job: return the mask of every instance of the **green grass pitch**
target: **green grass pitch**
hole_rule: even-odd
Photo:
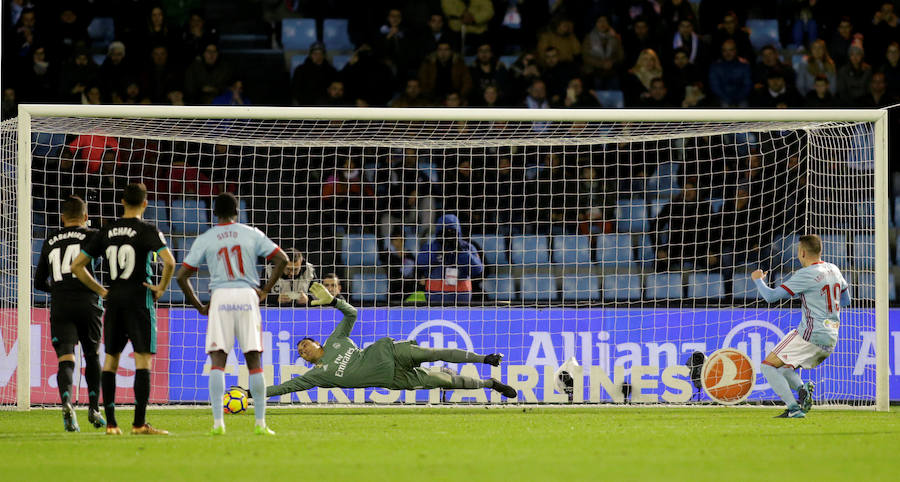
[[[889,412],[813,410],[807,419],[772,419],[778,408],[570,408],[513,406],[502,408],[423,407],[409,408],[310,408],[270,409],[266,417],[277,436],[263,437],[252,435],[253,413],[226,415],[228,433],[222,437],[210,437],[211,415],[207,409],[149,409],[148,421],[172,432],[170,437],[131,436],[109,437],[87,425],[86,411],[78,410],[82,433],[64,433],[59,409],[33,410],[28,413],[0,411],[0,469],[3,480],[261,480],[518,480],[807,480],[897,480],[900,448],[900,411],[896,406]],[[131,410],[118,411],[120,424],[130,427]]]

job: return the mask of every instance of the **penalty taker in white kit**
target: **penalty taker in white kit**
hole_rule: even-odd
[[[245,357],[250,375],[250,390],[258,395],[264,393],[266,384],[262,366],[261,316],[259,306],[283,273],[288,262],[286,254],[260,230],[237,222],[239,203],[231,193],[222,193],[216,197],[213,209],[219,223],[197,238],[184,260],[176,278],[188,302],[203,315],[209,315],[205,346],[210,358],[209,390],[214,422],[211,435],[224,435],[223,400],[225,392],[225,367],[228,353],[232,350],[236,338]],[[211,299],[209,305],[204,306],[197,297],[189,280],[204,263],[209,267]],[[261,435],[275,435],[265,422],[265,398],[254,405],[255,422],[254,433]],[[264,257],[275,264],[271,276],[263,288],[258,288],[259,278],[256,262],[258,257]]]
[[[303,338],[298,344],[299,356],[316,366],[303,375],[266,389],[266,397],[276,396],[317,387],[330,388],[334,387],[345,388],[381,387],[396,390],[431,389],[469,389],[490,388],[509,398],[517,397],[517,390],[495,379],[484,380],[420,367],[420,363],[440,361],[456,363],[482,363],[498,367],[503,357],[499,354],[480,355],[460,349],[430,349],[417,346],[415,341],[397,341],[387,337],[378,340],[370,346],[361,351],[349,336],[357,317],[357,310],[347,302],[331,293],[321,283],[314,283],[310,289],[315,298],[310,304],[334,306],[344,314],[342,321],[324,343],[320,344],[311,338]]]
[[[775,393],[785,402],[786,410],[777,418],[804,418],[811,408],[815,385],[811,380],[804,385],[797,371],[801,368],[813,368],[819,365],[833,352],[837,342],[840,323],[840,309],[849,305],[851,301],[848,284],[836,266],[821,259],[822,243],[819,237],[814,235],[805,235],[800,237],[796,248],[797,256],[802,266],[784,283],[773,290],[765,284],[766,272],[755,270],[751,275],[760,293],[767,302],[799,297],[801,301],[802,318],[797,328],[789,332],[767,356],[761,365],[761,370]],[[796,390],[799,395],[795,398],[792,390]]]

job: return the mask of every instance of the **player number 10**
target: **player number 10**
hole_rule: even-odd
[[[232,267],[231,258],[229,255],[229,248],[223,246],[218,252],[218,256],[223,264],[226,266],[227,272],[229,279],[235,279],[234,271]],[[241,245],[235,245],[230,248],[231,252],[236,259],[236,263],[239,269],[240,275],[245,276],[242,259]]]
[[[827,304],[829,312],[839,312],[840,308],[840,290],[841,288],[839,283],[835,283],[833,286],[825,285],[819,290],[827,296]],[[832,289],[833,291],[833,297],[832,294]]]

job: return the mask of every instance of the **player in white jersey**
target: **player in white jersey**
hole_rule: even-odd
[[[848,284],[836,266],[821,259],[822,243],[819,237],[814,235],[800,236],[797,246],[797,256],[802,266],[786,282],[774,289],[768,287],[765,282],[766,272],[755,270],[751,275],[760,293],[767,302],[799,297],[801,304],[802,318],[797,328],[789,332],[767,356],[761,366],[761,370],[775,393],[786,403],[786,409],[778,418],[803,418],[811,408],[814,384],[811,380],[804,385],[797,371],[801,368],[813,368],[820,364],[833,352],[837,342],[840,323],[840,309],[849,305],[851,301]],[[798,398],[794,397],[792,390],[797,390]]]
[[[209,317],[206,339],[206,350],[209,354],[211,363],[209,388],[214,420],[213,435],[224,435],[223,400],[225,389],[224,368],[236,336],[250,373],[249,384],[255,401],[255,434],[274,435],[265,422],[265,394],[266,384],[261,363],[262,342],[259,306],[283,273],[288,262],[286,254],[260,230],[237,222],[238,214],[238,201],[231,193],[223,193],[216,197],[213,211],[219,223],[200,235],[185,258],[176,278],[187,299],[200,313]],[[209,305],[204,306],[197,297],[189,281],[205,261],[209,269],[211,297]],[[270,278],[262,288],[258,288],[260,281],[256,263],[258,257],[264,257],[275,265]]]

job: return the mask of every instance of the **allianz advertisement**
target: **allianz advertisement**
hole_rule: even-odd
[[[398,340],[415,339],[421,347],[460,348],[483,354],[497,352],[506,355],[500,367],[448,364],[449,368],[467,375],[499,378],[520,390],[519,402],[565,402],[568,397],[556,391],[552,376],[557,367],[573,356],[583,369],[575,378],[575,401],[623,402],[622,384],[631,385],[630,401],[636,403],[678,403],[687,401],[696,393],[684,361],[696,350],[708,355],[719,348],[732,347],[748,353],[757,369],[764,357],[797,322],[799,310],[548,309],[480,308],[361,308],[351,336],[362,348],[386,335]],[[152,402],[206,402],[209,364],[203,346],[207,319],[191,309],[159,310],[160,346],[153,370]],[[819,367],[802,373],[802,377],[817,382],[816,399],[873,401],[875,393],[875,335],[872,311],[846,310],[842,315],[841,337],[835,353]],[[296,354],[296,342],[306,335],[323,342],[340,320],[341,313],[335,309],[263,309],[263,344],[267,381],[276,383],[304,372],[308,366]],[[490,390],[425,391],[405,392],[382,389],[317,389],[283,396],[281,402],[408,403],[445,400],[451,402],[500,402],[498,395]],[[56,364],[46,331],[46,314],[35,313],[36,322],[32,328],[32,402],[37,403],[59,403],[55,386]],[[891,399],[900,401],[900,309],[890,311],[890,371]],[[16,342],[8,336],[0,342],[0,386],[15,385]],[[128,346],[117,379],[123,390],[120,403],[130,403],[134,375]],[[247,372],[242,356],[231,354],[226,368],[227,384],[247,385]],[[759,374],[749,401],[770,400],[777,398]],[[7,398],[12,390],[0,390]]]

